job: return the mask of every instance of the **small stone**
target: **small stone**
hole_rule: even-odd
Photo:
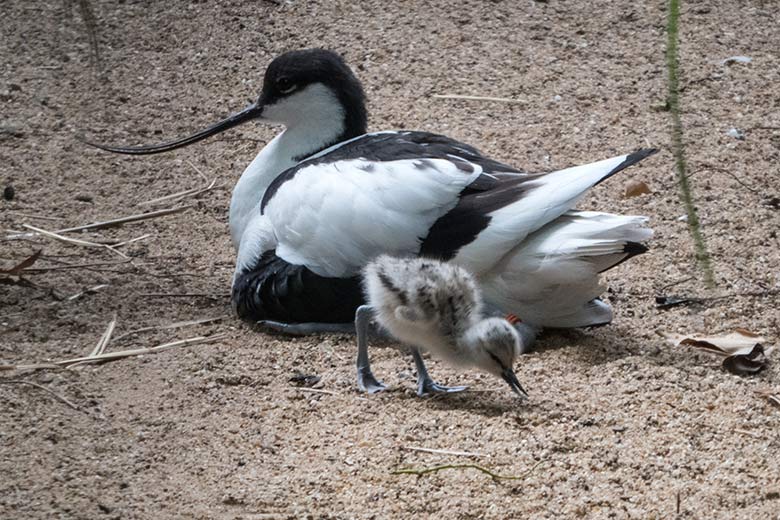
[[[78,194],[75,196],[75,200],[82,202],[86,202],[90,203],[93,202],[94,198],[91,194]]]
[[[13,186],[12,185],[8,185],[4,188],[3,193],[3,198],[8,201],[10,201],[14,199],[15,195],[15,190]]]
[[[242,501],[232,495],[228,494],[223,496],[221,502],[226,505],[239,505],[243,502]]]
[[[645,194],[651,194],[651,190],[645,182],[634,180],[629,180],[625,185],[624,198],[628,198],[635,197]]]
[[[24,133],[22,129],[18,125],[12,124],[2,124],[0,127],[0,135],[14,137],[19,138],[24,137]]]
[[[743,140],[745,139],[745,135],[743,131],[737,128],[733,127],[734,128],[730,128],[727,132],[727,135],[734,138],[739,140]]]

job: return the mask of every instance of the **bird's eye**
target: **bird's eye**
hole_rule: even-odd
[[[277,88],[281,94],[288,94],[295,90],[297,86],[293,81],[286,77],[281,77],[276,81]]]

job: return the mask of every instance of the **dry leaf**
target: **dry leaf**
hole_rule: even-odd
[[[650,194],[651,191],[647,184],[641,181],[633,180],[629,180],[625,185],[624,198],[629,198],[639,196],[643,194]]]
[[[744,329],[739,328],[728,334],[712,336],[707,336],[692,334],[683,335],[681,334],[663,334],[663,336],[675,345],[685,344],[723,355],[730,355],[746,348],[752,348],[754,345],[764,343],[766,340],[762,337]]]
[[[668,340],[676,346],[683,345],[689,346],[725,357],[722,364],[723,368],[734,374],[746,374],[758,372],[768,364],[768,357],[773,349],[771,347],[764,349],[765,338],[744,329],[738,329],[728,334],[716,336],[681,335],[673,334],[661,334]]]
[[[764,368],[768,362],[763,346],[759,344],[755,344],[749,351],[745,352],[740,351],[725,358],[722,364],[723,368],[732,373],[737,374],[743,374],[756,373]]]
[[[670,295],[670,296],[661,295],[655,297],[656,308],[661,309],[668,309],[679,305],[700,304],[704,302],[701,299],[693,297],[687,297]]]
[[[0,269],[0,274],[3,274],[13,276],[19,276],[23,270],[33,265],[41,255],[42,250],[38,250],[29,257],[9,269]]]
[[[321,381],[321,377],[314,374],[305,374],[297,370],[293,376],[288,380],[298,386],[308,387],[312,387]]]

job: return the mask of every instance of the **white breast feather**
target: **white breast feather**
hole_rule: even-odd
[[[262,215],[256,214],[248,223],[245,227],[238,250],[235,275],[253,267],[265,251],[271,250],[277,247],[277,243],[273,228],[269,219]]]

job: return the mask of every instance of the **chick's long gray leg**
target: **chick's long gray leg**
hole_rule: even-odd
[[[412,347],[411,352],[414,359],[418,375],[417,386],[417,395],[421,397],[431,394],[454,393],[466,390],[468,386],[459,386],[449,387],[439,384],[432,380],[428,372],[421,354],[417,348]]]
[[[270,320],[261,320],[255,323],[261,329],[279,333],[298,336],[302,336],[326,333],[338,334],[341,333],[354,333],[355,329],[353,323],[320,323],[316,322],[294,323],[287,323]]]
[[[371,321],[373,317],[373,309],[367,305],[362,305],[356,310],[355,321],[355,329],[357,337],[358,350],[356,366],[357,366],[357,380],[358,388],[362,391],[372,394],[379,392],[385,389],[386,385],[376,379],[371,370],[368,354],[368,338]]]

